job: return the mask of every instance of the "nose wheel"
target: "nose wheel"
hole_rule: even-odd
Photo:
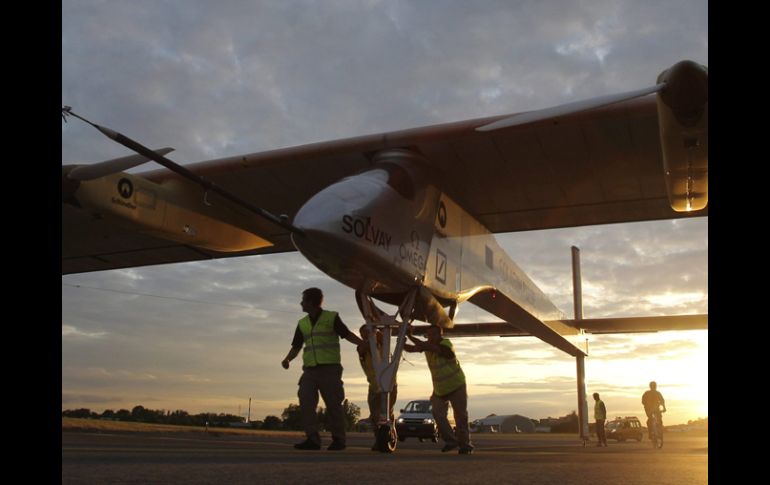
[[[376,442],[378,450],[383,453],[391,453],[395,451],[397,444],[397,436],[395,428],[388,425],[381,425],[378,430],[377,435]]]

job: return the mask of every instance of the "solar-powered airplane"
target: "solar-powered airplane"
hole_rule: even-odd
[[[708,215],[708,69],[692,61],[683,61],[660,73],[655,86],[540,110],[371,135],[208,161],[181,167],[164,156],[171,148],[153,151],[119,133],[92,123],[65,106],[61,114],[80,118],[138,154],[90,165],[62,166],[62,274],[298,250],[324,273],[355,290],[356,300],[367,325],[380,328],[385,336],[382,354],[376,352],[375,332],[368,332],[380,391],[391,392],[407,330],[415,320],[443,327],[448,335],[532,335],[576,358],[581,438],[588,438],[584,375],[584,353],[572,340],[581,334],[707,328],[707,315],[595,319],[583,320],[576,290],[575,319],[567,319],[497,244],[494,233]],[[467,300],[503,320],[497,323],[453,324],[459,305]],[[382,452],[394,452],[397,440],[394,424],[383,409],[377,444]],[[132,175],[124,171],[153,159],[166,168]],[[375,300],[399,307],[393,316],[377,307]]]

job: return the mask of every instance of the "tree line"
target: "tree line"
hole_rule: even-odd
[[[201,413],[192,415],[183,410],[152,410],[137,404],[132,410],[122,409],[116,411],[108,409],[100,414],[85,408],[61,411],[63,417],[127,421],[162,424],[193,426],[208,426],[227,427],[247,422],[244,417],[222,413]],[[277,430],[302,430],[301,413],[299,404],[289,404],[283,411],[280,417],[273,415],[268,415],[262,420],[252,421],[248,424],[254,429]],[[346,399],[342,402],[345,419],[346,429],[350,431],[354,430],[360,416],[360,407]],[[320,405],[317,410],[320,427],[325,430],[330,429],[328,412]]]

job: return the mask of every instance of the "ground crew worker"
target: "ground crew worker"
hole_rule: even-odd
[[[371,351],[368,341],[368,326],[362,325],[359,330],[361,337],[365,343],[365,350],[359,354],[360,363],[369,383],[367,400],[370,414],[369,418],[372,424],[375,437],[377,437],[378,427],[382,406],[382,394],[376,380]],[[394,407],[397,397],[397,384],[394,377],[393,389],[389,394],[389,418],[392,422],[394,418]],[[383,336],[381,331],[377,329],[376,333],[377,347],[382,357],[382,343]],[[378,451],[376,440],[372,447],[372,451]]]
[[[326,406],[331,422],[332,441],[327,450],[344,450],[346,446],[345,419],[342,403],[345,398],[342,378],[342,371],[339,339],[343,338],[357,345],[362,352],[364,342],[349,330],[334,311],[322,310],[323,294],[319,288],[310,288],[303,291],[301,305],[307,315],[298,321],[291,349],[281,363],[284,369],[289,369],[289,362],[297,356],[304,342],[303,365],[303,373],[299,381],[298,395],[302,420],[307,439],[303,442],[294,445],[295,449],[310,450],[318,450],[322,446],[318,428],[317,406],[320,392]]]
[[[600,399],[599,393],[593,393],[593,397],[595,400],[595,407],[594,412],[596,424],[596,429],[598,442],[597,447],[607,447],[607,443],[605,431],[606,411],[605,404]]]
[[[467,392],[465,376],[455,355],[452,343],[447,339],[442,338],[443,330],[440,326],[431,325],[427,331],[427,341],[422,341],[411,335],[411,326],[407,335],[414,345],[405,344],[404,349],[410,352],[425,352],[426,359],[430,370],[433,383],[433,392],[431,396],[432,412],[434,418],[439,427],[441,437],[446,443],[441,452],[447,452],[457,448],[459,443],[459,454],[471,454],[474,448],[470,440],[469,423],[467,407]],[[456,436],[448,421],[448,403],[451,403],[456,423]]]

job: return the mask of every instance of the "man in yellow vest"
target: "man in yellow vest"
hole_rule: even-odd
[[[605,405],[601,399],[599,393],[593,393],[593,397],[595,400],[595,412],[594,412],[596,424],[596,430],[598,442],[597,447],[607,447],[607,441],[605,432],[606,410]]]
[[[410,352],[425,352],[427,362],[431,373],[433,384],[433,392],[431,396],[432,414],[438,425],[442,438],[446,442],[441,452],[448,452],[459,447],[459,454],[471,454],[474,448],[470,442],[469,423],[467,407],[467,392],[465,376],[455,355],[452,344],[449,340],[442,337],[443,331],[440,326],[431,325],[427,331],[427,341],[422,341],[413,336],[410,328],[407,336],[415,345],[404,344],[404,349]],[[447,403],[451,403],[456,424],[456,436],[452,429],[447,418],[448,412],[448,407]]]
[[[281,363],[284,369],[289,369],[289,362],[298,355],[304,343],[303,364],[303,373],[298,383],[299,387],[298,394],[302,419],[307,439],[303,442],[294,445],[295,449],[308,450],[320,450],[321,441],[318,429],[317,406],[320,392],[326,406],[331,422],[332,441],[327,450],[344,450],[346,446],[345,418],[342,404],[345,398],[342,378],[342,371],[339,339],[343,338],[355,344],[363,351],[364,342],[349,330],[335,312],[322,310],[323,294],[319,288],[310,288],[303,291],[301,305],[307,315],[299,320],[292,343],[291,349]]]
[[[380,417],[382,406],[382,394],[376,380],[371,351],[367,343],[364,352],[359,354],[360,363],[369,383],[367,400],[370,414],[369,418],[373,426],[373,430],[376,438],[378,431],[378,424]],[[394,377],[393,389],[389,394],[389,419],[394,420],[394,406],[397,399],[397,384]],[[382,344],[383,336],[379,328],[376,332],[377,349],[382,357]],[[368,336],[368,329],[365,324],[360,327],[359,332],[364,342],[367,342]],[[377,442],[370,448],[374,451],[378,451]]]

